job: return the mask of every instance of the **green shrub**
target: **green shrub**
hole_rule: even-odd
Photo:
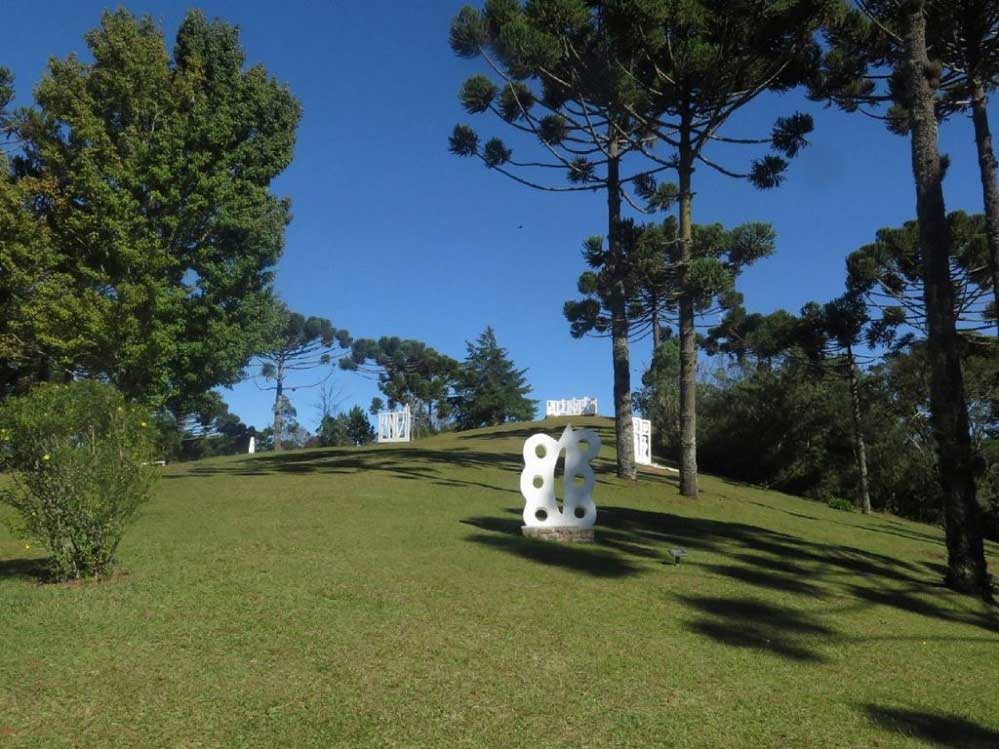
[[[843,511],[852,512],[855,510],[854,504],[848,500],[841,498],[832,498],[827,503],[830,508]]]
[[[127,403],[115,388],[93,381],[80,381],[65,385],[42,385],[24,396],[11,399],[0,405],[0,469],[11,473],[14,489],[0,492],[0,501],[15,508],[20,516],[14,531],[49,549],[54,576],[59,580],[106,575],[126,526],[149,494],[155,471],[150,466],[154,433],[145,410]]]

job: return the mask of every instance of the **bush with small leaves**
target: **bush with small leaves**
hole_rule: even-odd
[[[127,402],[115,388],[95,381],[80,381],[67,384],[44,384],[24,396],[10,399],[0,406],[0,469],[10,474],[14,488],[0,491],[0,502],[12,506],[19,514],[14,526],[15,532],[48,548],[54,578],[64,580],[103,576],[109,571],[126,526],[149,495],[155,472],[151,465],[155,435],[148,412]]]
[[[848,500],[841,498],[832,498],[827,503],[830,508],[842,511],[851,512],[855,511],[855,507],[853,503]]]

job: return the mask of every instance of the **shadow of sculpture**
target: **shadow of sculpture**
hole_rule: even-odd
[[[638,574],[641,570],[628,560],[612,552],[588,545],[562,544],[532,539],[520,536],[518,524],[517,536],[503,531],[498,534],[472,534],[465,540],[511,554],[543,565],[559,567],[601,578],[619,578]]]

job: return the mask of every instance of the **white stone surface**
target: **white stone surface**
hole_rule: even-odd
[[[412,417],[408,404],[400,411],[382,411],[377,414],[377,443],[388,443],[407,442],[411,441],[411,431]]]
[[[581,398],[577,398],[553,400],[546,400],[546,417],[559,416],[596,416],[598,413],[598,404],[596,398],[585,397]]]
[[[642,465],[652,465],[651,436],[651,421],[637,417],[633,417],[633,438],[635,462]]]
[[[248,454],[255,454],[255,449],[256,445],[254,436],[251,436],[249,442],[248,450]]]
[[[595,524],[596,508],[592,496],[595,483],[595,477],[590,462],[598,454],[601,442],[597,433],[589,429],[573,429],[569,424],[558,441],[543,433],[533,435],[526,440],[523,448],[524,466],[520,481],[520,489],[526,503],[523,515],[525,527],[560,527],[589,528]],[[558,504],[555,489],[555,470],[560,453],[565,450],[564,496],[561,509]]]

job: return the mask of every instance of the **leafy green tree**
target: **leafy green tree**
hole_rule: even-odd
[[[360,406],[354,405],[346,415],[346,431],[352,445],[365,445],[374,441],[376,434],[374,429],[367,415]]]
[[[804,351],[814,359],[830,365],[834,371],[842,372],[849,386],[854,446],[860,483],[860,504],[864,514],[871,514],[871,505],[868,474],[867,448],[862,426],[863,404],[861,394],[857,347],[875,336],[868,336],[872,320],[862,296],[856,293],[848,293],[822,306],[814,302],[804,305],[802,312],[799,341]]]
[[[286,411],[285,402],[287,398],[285,391],[318,386],[324,384],[328,377],[312,383],[287,386],[287,377],[330,365],[336,356],[344,354],[352,342],[348,331],[334,327],[330,320],[313,316],[307,318],[282,306],[278,311],[277,327],[273,343],[257,354],[261,377],[275,384],[263,388],[275,392],[273,430],[275,451],[281,451],[284,432],[282,424]]]
[[[212,456],[241,454],[247,451],[250,438],[256,434],[255,429],[244,424],[236,414],[230,412],[229,407],[217,392],[211,391],[202,401],[196,413],[189,414],[182,422],[173,421],[172,428],[179,433],[180,439],[176,441],[177,449],[172,455],[164,454],[163,458],[169,460],[174,459],[194,460]]]
[[[340,447],[353,444],[349,435],[346,415],[341,413],[336,415],[330,414],[323,417],[318,430],[318,441],[320,446],[325,447]]]
[[[0,143],[0,397],[15,392],[24,392],[40,379],[66,379],[70,373],[62,366],[63,358],[50,352],[62,353],[72,336],[72,321],[85,319],[89,311],[76,304],[71,276],[58,265],[56,255],[50,249],[49,231],[32,207],[39,194],[50,194],[51,179],[15,174],[8,151],[16,152],[18,142],[9,105],[14,93],[12,74],[0,67],[0,137],[4,138]]]
[[[829,28],[829,43],[820,77],[816,78],[813,94],[833,101],[848,110],[857,110],[867,103],[890,99],[897,107],[889,119],[894,130],[908,132],[911,147],[919,244],[922,251],[924,303],[927,338],[927,353],[931,375],[931,412],[939,458],[939,472],[945,509],[948,556],[947,586],[992,599],[981,533],[980,508],[976,500],[975,457],[969,433],[969,419],[962,375],[961,344],[955,317],[955,291],[951,275],[953,242],[946,212],[942,185],[946,164],[939,151],[937,107],[945,70],[939,61],[931,59],[927,31],[927,17],[934,7],[931,0],[868,0],[854,9],[845,8],[842,16]]]
[[[321,446],[328,447],[337,447],[361,445],[369,444],[375,440],[376,433],[367,415],[361,407],[355,405],[347,412],[334,415],[328,415],[323,418],[318,431],[318,441]]]
[[[679,377],[680,351],[678,341],[674,338],[667,338],[655,349],[651,364],[642,377],[643,388],[633,396],[637,411],[652,422],[653,439],[659,452],[678,456],[680,444]]]
[[[525,377],[526,369],[518,370],[508,356],[507,350],[499,346],[493,328],[488,326],[475,342],[466,342],[467,356],[461,365],[453,397],[454,417],[459,429],[473,429],[485,426],[495,426],[511,421],[528,421],[534,418],[537,402],[527,397],[532,390]]]
[[[706,469],[731,478],[826,501],[856,493],[855,468],[848,392],[845,379],[833,377],[817,377],[813,365],[799,357],[786,357],[769,369],[747,366],[731,370],[711,383],[703,383],[699,393],[702,418],[698,422],[700,447]]]
[[[413,413],[414,427],[420,431],[438,429],[450,415],[450,398],[459,373],[460,363],[419,341],[394,337],[383,337],[377,340],[361,339],[354,341],[349,355],[341,358],[339,364],[342,369],[357,372],[377,379],[381,391],[386,397],[389,409],[400,405],[408,405]]]
[[[77,381],[67,384],[47,384],[34,388],[30,393],[6,400],[0,408],[0,468],[10,479],[0,491],[0,504],[7,504],[19,514],[16,532],[44,545],[49,550],[52,569],[58,580],[105,576],[113,564],[115,553],[125,530],[143,503],[147,502],[155,477],[149,463],[153,454],[153,431],[148,410],[128,402],[114,387],[94,381]]]
[[[284,229],[290,217],[289,202],[270,193],[270,183],[290,163],[301,107],[285,86],[272,79],[261,65],[247,67],[236,28],[193,11],[187,14],[178,31],[172,56],[154,21],[120,10],[103,14],[100,26],[85,36],[91,62],[72,56],[50,60],[48,71],[35,89],[36,106],[13,114],[8,128],[20,144],[12,161],[13,171],[46,235],[40,267],[56,269],[62,304],[56,307],[50,287],[40,290],[51,311],[30,321],[16,320],[36,362],[47,362],[60,371],[81,372],[108,379],[130,396],[186,414],[191,400],[215,386],[235,383],[265,334],[273,270],[283,247]]]

